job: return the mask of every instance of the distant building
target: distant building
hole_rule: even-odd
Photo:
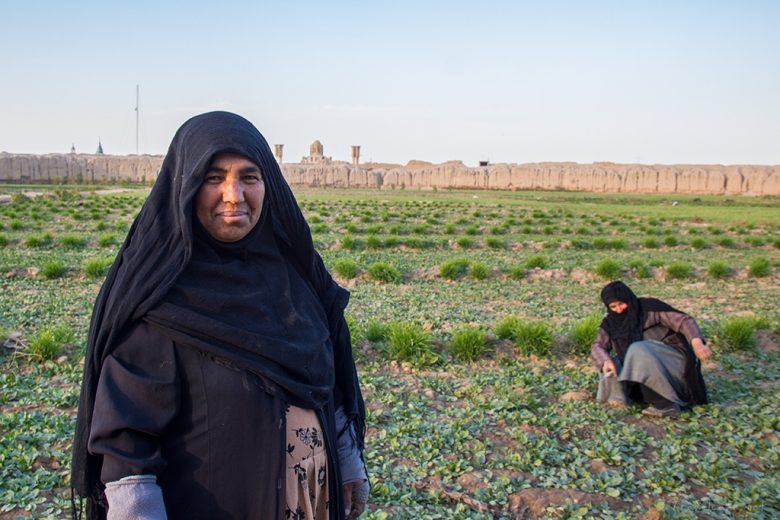
[[[71,154],[75,154],[76,153],[75,144],[72,144],[70,151]]]
[[[332,161],[331,157],[325,157],[323,152],[324,150],[322,143],[318,140],[315,140],[310,147],[310,152],[309,156],[303,157],[301,162],[304,164],[330,164]]]
[[[282,164],[283,160],[283,144],[275,144],[274,147],[274,154],[277,161],[280,165]]]
[[[354,165],[358,165],[359,164],[360,152],[360,146],[358,145],[353,145],[352,147],[351,145],[352,164]]]

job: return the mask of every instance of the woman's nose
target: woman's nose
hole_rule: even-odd
[[[243,191],[240,184],[239,180],[226,180],[223,186],[223,201],[226,202],[235,204],[243,201]]]

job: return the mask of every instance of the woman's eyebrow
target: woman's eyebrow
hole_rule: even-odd
[[[252,173],[261,173],[261,171],[259,167],[255,165],[251,165],[253,166],[248,166],[239,170],[240,175],[241,174]]]

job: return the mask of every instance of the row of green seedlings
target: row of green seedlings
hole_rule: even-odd
[[[623,264],[616,259],[606,258],[599,261],[593,269],[594,273],[606,279],[616,279],[625,273]],[[665,268],[666,277],[670,279],[681,280],[692,278],[696,276],[696,270],[692,264],[684,261],[672,261]],[[637,278],[649,278],[653,276],[652,267],[661,268],[665,265],[662,259],[651,259],[647,265],[641,259],[633,259],[629,261],[628,266]],[[772,273],[773,267],[769,259],[763,256],[757,257],[750,261],[747,267],[748,274],[753,277],[767,277]],[[720,260],[714,260],[707,265],[706,272],[709,277],[716,279],[725,279],[735,275],[735,270],[724,261]]]
[[[483,262],[469,260],[465,258],[455,258],[443,262],[439,268],[439,275],[446,280],[456,280],[469,276],[476,280],[484,280],[491,276],[492,269]],[[399,283],[403,278],[403,272],[385,261],[371,263],[366,270],[368,278],[383,283]],[[505,275],[514,280],[520,280],[526,277],[528,270],[545,269],[549,266],[549,261],[544,255],[532,255],[527,258],[524,263],[508,267]],[[599,261],[592,269],[595,274],[605,279],[613,280],[627,274],[622,263],[612,258],[606,258]],[[674,261],[665,267],[666,278],[682,280],[694,277],[697,273],[692,265],[683,261]],[[357,262],[350,258],[343,257],[334,261],[331,267],[336,274],[344,279],[353,279],[361,272]],[[662,259],[651,260],[648,265],[640,259],[633,259],[628,262],[628,266],[635,277],[642,279],[653,277],[652,267],[661,268],[664,264]],[[765,277],[771,275],[773,266],[767,257],[757,257],[750,262],[747,268],[750,275],[754,277]],[[707,274],[713,279],[725,279],[733,276],[735,270],[722,260],[714,260],[707,265]]]
[[[713,225],[705,226],[686,226],[684,221],[669,221],[663,217],[650,217],[645,219],[631,215],[612,216],[585,214],[575,215],[572,211],[558,210],[547,211],[539,209],[505,209],[499,204],[497,209],[489,210],[483,207],[473,210],[470,218],[461,216],[455,223],[463,225],[475,220],[494,224],[499,219],[504,219],[499,226],[506,227],[517,225],[552,224],[568,227],[578,225],[576,233],[586,235],[603,226],[613,227],[619,229],[629,227],[652,234],[668,233],[696,235],[706,233],[717,235],[725,233],[723,229]],[[423,219],[430,224],[438,224],[448,215],[463,215],[474,209],[474,204],[439,203],[427,204],[431,207],[422,207],[419,201],[404,203],[396,203],[392,205],[393,213],[384,208],[377,214],[376,202],[350,202],[325,204],[303,203],[302,207],[307,213],[307,219],[314,224],[321,222],[333,213],[336,217],[331,220],[336,223],[347,223],[356,221],[361,223],[410,221]],[[755,224],[733,225],[727,230],[739,234],[751,234],[757,229]],[[387,207],[388,203],[382,202],[379,207]],[[675,229],[662,229],[664,225]]]
[[[441,221],[441,214],[437,213],[421,222],[410,224],[397,223],[386,225],[370,223],[375,221],[373,214],[363,214],[358,219],[360,223],[368,224],[365,228],[352,221],[353,218],[340,213],[332,222],[343,225],[342,231],[355,234],[430,234],[437,230],[431,228],[441,226],[440,232],[447,235],[455,235],[460,228],[465,235],[479,235],[483,234],[502,235],[517,232],[522,234],[569,235],[590,236],[599,234],[624,234],[631,231],[650,235],[646,240],[650,247],[658,247],[659,241],[656,237],[666,235],[663,241],[665,245],[672,247],[683,243],[678,237],[684,234],[693,237],[707,233],[711,234],[712,238],[725,234],[723,229],[711,226],[706,229],[700,229],[696,227],[684,228],[678,226],[663,228],[652,225],[631,224],[627,226],[617,221],[609,221],[606,225],[614,227],[605,233],[605,228],[600,221],[593,218],[577,225],[559,222],[538,227],[532,225],[541,223],[528,218],[520,220],[510,217],[500,223],[490,223],[481,218],[481,213],[475,211],[475,218],[484,222],[482,226],[474,224],[472,219],[461,217],[453,222],[445,223]],[[775,245],[780,244],[779,240],[753,234],[755,227],[733,227],[729,230],[739,235],[752,235],[745,238],[747,245],[760,246],[772,241]],[[308,220],[314,233],[326,233],[332,230],[334,226],[326,224],[320,216],[315,214],[310,216]],[[418,219],[420,214],[404,215],[396,215],[396,219],[391,219],[388,213],[383,213],[379,220],[385,223]],[[707,248],[710,244],[702,237],[692,238],[691,246],[695,248]],[[723,241],[724,247],[733,247],[734,240],[729,237],[722,237],[730,240],[716,240],[718,244]],[[582,241],[583,247],[588,247],[588,241]],[[600,247],[597,241],[593,247]]]
[[[729,236],[713,237],[709,240],[700,236],[695,236],[688,241],[681,239],[677,230],[671,229],[661,230],[650,228],[643,230],[648,236],[639,242],[641,246],[650,249],[665,247],[689,246],[694,249],[699,250],[710,248],[715,245],[725,248],[734,248],[739,245],[735,239]],[[376,224],[363,228],[353,223],[347,223],[341,231],[351,235],[365,234],[376,242],[380,234],[395,236],[440,234],[445,235],[456,235],[460,231],[454,224],[445,224],[440,230],[427,223],[421,223],[409,225],[394,224],[387,226]],[[509,234],[558,236],[575,234],[590,236],[602,233],[603,230],[581,226],[573,230],[567,227],[547,226],[540,228],[527,226],[517,227],[513,233],[512,227],[504,224],[485,228],[472,224],[460,230],[463,235],[472,237],[486,234],[496,237]],[[625,249],[632,245],[624,238],[595,237],[591,240],[586,238],[571,238],[571,246],[580,249]],[[770,244],[780,249],[780,238],[766,237],[758,235],[751,235],[744,238],[742,246],[759,247]],[[314,224],[311,230],[316,234],[326,234],[332,231],[332,227],[326,224]],[[692,228],[688,234],[697,235]],[[627,230],[615,230],[623,234]],[[661,238],[656,235],[667,235]]]
[[[46,232],[39,235],[29,235],[21,241],[28,248],[59,248],[67,250],[81,250],[90,245],[90,239],[86,236],[74,234],[65,234],[55,239],[51,232]],[[97,237],[95,244],[100,247],[113,247],[119,244],[121,236],[114,233],[106,233]],[[14,240],[5,235],[0,234],[0,247],[4,247],[15,243]]]
[[[444,249],[456,246],[461,249],[472,249],[480,246],[481,242],[470,236],[461,236],[453,240],[446,237],[439,239],[424,238],[417,236],[401,236],[392,234],[383,238],[374,234],[370,234],[361,239],[348,234],[341,237],[338,243],[341,249],[349,250],[372,249],[381,249],[397,247],[402,245],[414,249],[440,248]],[[710,248],[711,244],[702,239],[694,239],[688,244],[683,243],[677,237],[669,236],[662,243],[654,238],[648,238],[637,246],[624,238],[610,238],[598,237],[592,240],[576,239],[561,242],[555,241],[544,241],[544,247],[549,249],[556,248],[569,248],[583,250],[612,250],[619,251],[639,247],[650,250],[663,248],[688,247],[698,251]],[[508,239],[497,236],[487,236],[484,241],[484,246],[496,250],[502,250],[510,248],[513,243]],[[724,237],[717,242],[721,248],[734,249],[740,247],[731,237]],[[762,248],[766,243],[759,237],[753,237],[749,245],[756,248]],[[772,240],[773,246],[780,249],[780,238]]]
[[[431,334],[418,324],[410,322],[396,322],[388,324],[376,321],[369,321],[364,331],[356,331],[353,323],[353,342],[357,343],[364,339],[385,351],[389,358],[419,367],[435,366],[446,362],[448,354],[457,361],[466,362],[477,361],[490,353],[493,340],[483,327],[473,325],[461,327],[452,333],[447,343],[447,353],[435,351]],[[589,356],[603,316],[592,314],[559,330],[545,321],[524,319],[516,316],[508,316],[499,320],[493,325],[492,332],[497,339],[511,341],[521,356],[550,357],[555,344],[564,346],[567,354],[583,357]],[[773,328],[767,318],[748,316],[726,317],[714,325],[711,343],[716,344],[716,351],[734,352],[739,351],[751,351],[757,347],[756,330],[772,330],[774,334],[780,336],[780,323]]]
[[[114,258],[101,257],[103,258],[90,258],[85,260],[82,266],[81,271],[89,278],[96,279],[105,276],[113,262]],[[39,269],[39,275],[46,280],[51,280],[65,277],[71,269],[60,259],[51,259],[44,262]]]

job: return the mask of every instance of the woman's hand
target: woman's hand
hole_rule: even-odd
[[[356,519],[364,512],[369,495],[369,485],[367,480],[362,479],[349,482],[343,483],[343,490],[345,513],[345,518],[348,520]]]
[[[692,347],[697,358],[702,361],[706,361],[710,358],[712,354],[712,350],[705,344],[701,338],[693,338],[691,342]]]
[[[617,375],[617,370],[614,361],[609,359],[603,363],[602,367],[602,371],[604,375],[608,377]]]

